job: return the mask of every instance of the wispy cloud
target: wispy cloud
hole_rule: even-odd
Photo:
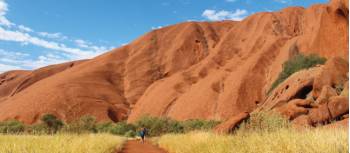
[[[38,36],[39,35],[42,37],[53,39],[62,39],[60,40],[68,39],[68,37],[63,35],[64,34],[58,33],[54,33],[42,32],[38,32]]]
[[[91,58],[91,57],[96,55],[97,54],[93,52],[95,51],[90,51],[82,50],[79,48],[74,48],[68,47],[64,44],[59,43],[51,41],[49,41],[32,36],[29,34],[18,31],[4,30],[6,29],[0,27],[0,40],[7,41],[26,43],[34,45],[48,49],[50,49],[64,52],[72,55],[79,59],[84,58]]]
[[[20,30],[24,32],[32,32],[34,31],[30,28],[23,25],[19,25],[18,28]]]
[[[242,20],[248,15],[248,11],[243,9],[236,9],[235,11],[231,11],[221,10],[219,11],[208,9],[202,13],[202,17],[203,17],[211,21],[229,20],[241,21]]]
[[[5,16],[8,10],[8,7],[6,2],[4,1],[6,0],[0,0],[0,25],[3,25],[9,27],[14,24],[10,22]]]
[[[3,64],[0,63],[0,74],[4,72],[12,70],[17,70],[22,68],[20,67],[11,65]]]
[[[273,1],[284,4],[289,3],[292,1],[290,0],[273,0]]]
[[[227,2],[235,2],[239,0],[237,0],[224,0]]]
[[[154,30],[162,28],[164,26],[152,26],[151,29]]]
[[[4,0],[0,0],[0,41],[5,41],[19,43],[19,45],[31,45],[43,48],[46,52],[39,54],[41,55],[32,56],[28,53],[11,51],[5,50],[0,48],[0,73],[6,71],[14,69],[33,69],[52,64],[60,63],[73,60],[92,58],[107,51],[113,47],[99,46],[85,40],[79,39],[72,39],[58,32],[57,33],[43,32],[37,32],[31,28],[21,24],[17,25],[6,18],[6,15],[8,11],[8,5]]]
[[[1,49],[0,50],[0,64],[5,65],[7,66],[3,68],[0,68],[0,73],[4,71],[10,70],[12,70],[7,68],[24,69],[34,69],[48,65],[62,63],[62,62],[66,62],[67,59],[61,54],[49,53],[42,55],[38,56],[38,57],[31,59],[29,54],[28,53],[13,51],[8,51]]]

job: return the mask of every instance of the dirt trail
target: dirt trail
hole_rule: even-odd
[[[126,143],[123,147],[123,149],[119,152],[117,153],[167,153],[167,152],[154,145],[150,144],[152,143],[147,142],[143,144],[139,141],[135,140],[130,140],[126,142]]]

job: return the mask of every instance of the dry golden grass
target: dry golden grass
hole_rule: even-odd
[[[112,153],[117,150],[121,148],[125,138],[120,137],[106,134],[95,134],[77,135],[60,134],[56,135],[42,135],[38,136],[32,135],[0,135],[0,153]]]
[[[318,129],[299,131],[291,129],[281,129],[277,131],[267,132],[241,132],[234,135],[218,135],[207,132],[194,132],[186,134],[170,134],[162,136],[158,140],[159,145],[167,150],[171,153],[343,153],[348,152],[349,147],[348,140],[348,134],[347,130],[339,129]]]

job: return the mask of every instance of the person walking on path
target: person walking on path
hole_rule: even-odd
[[[144,143],[145,139],[145,137],[147,134],[147,129],[143,127],[143,129],[142,127],[139,133],[141,138],[141,142]]]

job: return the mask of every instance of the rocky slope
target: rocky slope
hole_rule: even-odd
[[[278,112],[285,116],[296,125],[305,126],[312,126],[328,124],[334,121],[348,120],[349,109],[348,86],[348,66],[349,68],[348,62],[343,59],[338,57],[329,59],[324,65],[309,69],[300,71],[294,74],[276,88],[261,106],[254,111],[261,111],[263,110],[268,111],[273,110]]]
[[[108,120],[118,121],[126,119],[131,122],[143,115],[165,116],[180,120],[195,118],[224,120],[243,112],[251,112],[262,105],[275,102],[266,102],[267,96],[267,91],[280,72],[284,62],[297,53],[309,54],[316,53],[327,58],[342,57],[348,63],[348,1],[334,0],[327,4],[317,4],[309,8],[295,7],[287,8],[277,12],[269,12],[257,13],[239,22],[232,21],[212,22],[189,22],[177,24],[153,31],[142,36],[131,43],[90,60],[73,62],[50,66],[32,71],[12,71],[0,75],[0,121],[14,118],[29,123],[34,123],[45,113],[51,113],[66,121],[72,120],[87,114],[96,116],[99,121]]]

